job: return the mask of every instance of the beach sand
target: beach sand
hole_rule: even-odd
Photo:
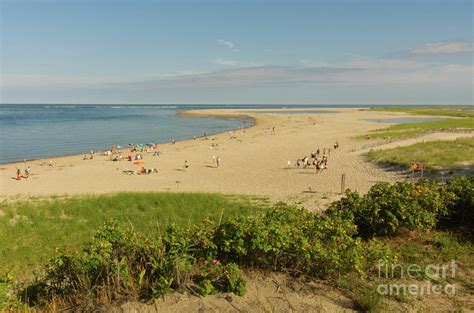
[[[387,127],[391,124],[376,123],[363,120],[368,118],[379,119],[391,117],[409,116],[402,113],[394,113],[331,108],[326,110],[339,113],[308,114],[306,108],[304,114],[259,113],[255,110],[199,110],[186,112],[187,115],[246,115],[256,119],[256,125],[244,131],[240,130],[213,135],[207,140],[200,138],[160,145],[161,156],[144,155],[145,168],[157,168],[160,173],[147,175],[123,175],[122,170],[126,168],[138,170],[140,166],[124,160],[119,162],[110,161],[109,157],[96,155],[93,160],[82,160],[82,155],[53,158],[54,166],[40,165],[41,161],[1,165],[0,176],[0,195],[4,198],[36,196],[88,194],[107,193],[125,191],[149,191],[212,192],[262,196],[274,201],[282,200],[292,203],[299,203],[314,211],[324,203],[337,198],[341,188],[341,175],[346,174],[345,187],[365,193],[375,182],[386,181],[392,182],[403,178],[399,172],[387,171],[366,161],[364,154],[357,152],[367,150],[368,141],[357,141],[350,138],[374,129]],[[299,169],[294,166],[296,160],[318,149],[331,148],[328,165],[329,169],[316,173],[314,169]],[[15,180],[15,167],[22,169],[29,165],[32,169],[32,175],[27,179]],[[220,156],[221,162],[219,169],[213,162],[213,156]],[[339,141],[340,148],[334,151],[333,143]],[[185,159],[189,162],[189,168],[184,168]],[[129,155],[129,150],[125,150],[123,156]],[[293,164],[288,169],[288,160]]]

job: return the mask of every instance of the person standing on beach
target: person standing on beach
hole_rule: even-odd
[[[24,170],[25,178],[29,178],[29,176],[31,172],[31,169],[28,165],[27,168]]]
[[[216,164],[218,169],[220,166],[220,157],[217,157],[216,160]]]
[[[16,175],[16,180],[18,181],[22,180],[20,179],[22,178],[20,169],[17,168]]]

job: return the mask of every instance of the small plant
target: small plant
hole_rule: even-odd
[[[373,313],[381,312],[383,308],[383,303],[380,295],[374,290],[370,289],[371,290],[365,290],[362,292],[354,296],[354,301],[358,309],[359,309],[364,312],[368,312]]]
[[[201,269],[201,273],[194,278],[199,286],[199,290],[202,295],[207,295],[217,293],[218,291],[231,292],[241,296],[245,294],[246,283],[241,276],[241,272],[238,266],[234,263],[223,265],[219,262],[214,261],[212,262],[207,262],[205,266]]]

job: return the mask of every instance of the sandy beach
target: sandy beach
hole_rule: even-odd
[[[82,155],[48,159],[53,161],[54,166],[42,165],[40,160],[23,163],[1,165],[0,177],[1,197],[6,198],[34,196],[93,194],[126,191],[149,191],[212,192],[264,196],[274,201],[280,200],[302,204],[311,209],[315,209],[321,204],[337,197],[341,188],[341,175],[346,173],[346,188],[366,192],[375,182],[403,179],[400,173],[387,171],[367,162],[363,152],[368,150],[368,142],[350,139],[371,130],[391,125],[364,120],[409,116],[402,113],[387,113],[344,108],[340,109],[324,109],[339,113],[309,114],[305,108],[303,114],[287,114],[266,109],[261,113],[256,110],[228,109],[187,111],[186,115],[212,115],[217,116],[246,115],[256,119],[256,125],[248,129],[222,133],[205,138],[200,138],[159,145],[162,155],[143,154],[144,168],[158,168],[159,174],[141,175],[126,175],[122,173],[123,169],[139,170],[141,166],[125,160],[113,162],[107,156],[95,155],[94,160],[83,160]],[[318,149],[330,148],[328,168],[317,174],[314,168],[299,169],[294,166],[296,160]],[[23,169],[30,165],[32,173],[28,179],[15,180],[16,168]],[[213,155],[222,160],[218,169],[213,161]],[[340,148],[334,151],[333,143],[339,141]],[[188,160],[189,168],[184,167],[184,161]],[[124,150],[123,156],[129,155],[129,150]]]

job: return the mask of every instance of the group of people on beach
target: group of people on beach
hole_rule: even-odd
[[[295,164],[296,168],[303,168],[303,169],[314,166],[315,170],[318,172],[325,169],[328,169],[328,157],[331,153],[331,148],[323,148],[322,155],[319,147],[315,152],[311,152],[310,157],[306,156],[297,160]],[[339,148],[339,144],[337,140],[334,144],[334,148],[335,150]],[[288,161],[288,165],[291,166],[291,161]]]
[[[158,169],[155,168],[147,169],[145,167],[141,167],[141,169],[137,171],[137,170],[122,169],[122,173],[128,175],[148,175],[154,173],[158,173]]]
[[[83,160],[92,160],[94,157],[95,151],[93,150],[91,150],[88,155],[86,153],[83,157]]]
[[[213,155],[213,163],[218,169],[220,166],[221,162],[221,158],[219,156]]]
[[[16,180],[19,181],[23,178],[29,178],[30,174],[31,174],[31,170],[30,166],[28,166],[24,169],[23,173],[25,174],[22,174],[21,170],[18,168],[16,168]]]
[[[138,161],[143,159],[143,156],[139,153],[135,153],[137,154],[129,154],[126,159],[131,162],[134,161]]]
[[[213,165],[217,168],[219,168],[221,163],[221,158],[219,156],[213,155],[212,160],[213,158]],[[185,160],[183,168],[184,167],[186,169],[190,168],[190,164],[188,160]]]
[[[140,160],[143,160],[143,153],[153,153],[153,156],[159,156],[162,154],[156,145],[151,145],[147,144],[146,146],[140,145],[130,145],[130,152],[125,158],[123,155],[123,147],[114,145],[110,150],[100,151],[97,152],[92,150],[88,153],[83,155],[82,160],[93,160],[95,154],[109,157],[110,161],[120,161],[125,160],[139,164],[145,164]],[[122,171],[123,174],[132,175],[146,175],[154,173],[158,173],[158,169],[154,168],[147,169],[142,166],[140,170],[136,170],[124,168]],[[20,180],[23,178],[28,178],[31,172],[31,168],[28,166],[23,172],[17,168],[15,178],[16,180]],[[221,162],[221,157],[213,155],[213,164],[219,169]],[[184,168],[188,169],[190,166],[189,160],[185,160],[184,164]],[[205,132],[203,135],[203,140],[209,140],[208,136]],[[213,143],[210,148],[215,148],[219,145]],[[53,162],[49,161],[46,165],[53,166]],[[172,140],[171,144],[176,144],[176,140]],[[41,166],[45,165],[45,161],[41,161]]]
[[[152,156],[160,156],[161,154],[160,150],[158,150],[158,146],[148,146],[140,148],[136,146],[132,146],[129,153],[125,158],[123,155],[123,149],[114,148],[117,146],[113,146],[112,150],[105,151],[102,155],[109,156],[110,161],[120,161],[124,160],[131,161],[139,161],[143,159],[143,153],[153,153]]]
[[[93,158],[93,154],[88,154],[90,155],[85,155],[83,156],[83,160],[92,160]]]

